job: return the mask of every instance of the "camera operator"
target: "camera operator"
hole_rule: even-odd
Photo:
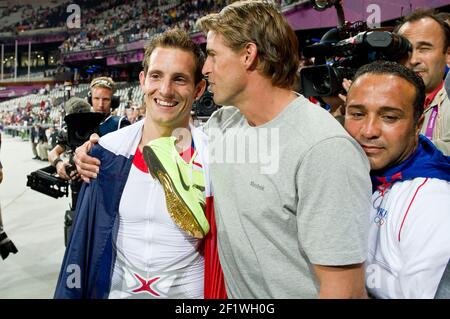
[[[107,77],[99,77],[94,79],[93,79],[90,85],[90,91],[88,95],[88,104],[86,101],[76,98],[72,98],[73,102],[70,106],[66,107],[66,115],[78,112],[90,112],[91,105],[94,112],[103,113],[105,114],[105,118],[99,127],[99,135],[102,136],[126,126],[131,123],[123,116],[115,116],[111,115],[111,110],[119,106],[119,98],[114,96],[115,84],[111,78]],[[59,144],[48,154],[48,159],[51,164],[56,167],[59,176],[64,179],[69,180],[70,176],[66,172],[66,168],[70,166],[69,161],[64,161],[59,157],[66,151],[65,140],[57,143]],[[79,108],[85,109],[83,111]]]
[[[432,9],[417,9],[404,19],[396,28],[396,32],[409,40],[413,47],[412,53],[405,59],[400,62],[415,72],[422,78],[425,84],[426,92],[426,97],[424,108],[425,120],[421,130],[421,133],[428,137],[444,154],[450,155],[450,100],[444,88],[443,81],[446,65],[450,63],[450,28]]]

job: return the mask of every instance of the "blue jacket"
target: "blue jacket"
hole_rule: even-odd
[[[143,121],[109,134],[102,138],[99,144],[92,146],[91,155],[101,160],[101,165],[97,179],[93,180],[88,184],[84,183],[79,194],[72,234],[68,243],[57,284],[54,298],[107,298],[109,293],[113,266],[115,257],[113,251],[113,229],[118,211],[122,192],[125,186],[131,166],[134,152],[140,140]]]
[[[371,171],[371,175],[373,190],[374,193],[381,185],[389,185],[397,181],[401,181],[413,179],[418,177],[429,178],[437,178],[443,180],[450,181],[450,157],[445,155],[427,138],[423,135],[419,135],[418,145],[415,151],[403,162],[393,167],[378,171]]]

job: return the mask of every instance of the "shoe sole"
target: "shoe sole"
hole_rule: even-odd
[[[196,218],[194,213],[188,208],[188,206],[178,192],[167,172],[156,155],[150,147],[144,146],[143,151],[143,155],[149,170],[150,174],[160,182],[164,189],[167,208],[169,214],[179,227],[195,238],[201,239],[205,237],[203,230]]]

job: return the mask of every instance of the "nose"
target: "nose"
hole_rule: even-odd
[[[210,61],[210,57],[207,57],[205,61],[204,65],[202,69],[202,73],[205,77],[209,77],[209,75],[211,72]]]
[[[172,82],[170,79],[166,78],[166,79],[161,80],[159,90],[163,97],[171,97],[173,94],[173,87]]]
[[[413,49],[412,52],[409,53],[409,56],[407,64],[408,67],[413,67],[421,63],[420,55],[418,51],[419,50]]]
[[[361,133],[364,138],[369,139],[375,139],[381,136],[381,130],[380,121],[375,117],[370,117],[365,120],[363,125],[361,129]]]

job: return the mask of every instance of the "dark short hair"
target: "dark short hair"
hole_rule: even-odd
[[[394,30],[395,33],[398,33],[399,29],[405,24],[409,22],[412,23],[424,18],[428,18],[432,19],[437,22],[440,26],[442,30],[444,37],[444,54],[450,46],[450,27],[445,21],[441,14],[440,16],[434,9],[427,9],[419,8],[415,10],[409,15],[404,17],[396,26]]]
[[[450,12],[440,12],[436,14],[437,17],[447,23],[447,24],[450,23]]]
[[[425,98],[425,86],[422,78],[413,71],[402,65],[398,63],[389,61],[377,61],[372,63],[365,65],[359,68],[355,75],[353,79],[353,83],[360,77],[365,74],[393,75],[404,79],[410,83],[415,87],[415,96],[413,104],[414,110],[414,120],[416,124],[423,113]],[[380,85],[384,85],[381,82]]]
[[[205,60],[205,55],[199,45],[194,42],[189,36],[186,32],[180,29],[170,29],[162,33],[157,34],[151,38],[146,46],[145,50],[145,54],[143,62],[144,73],[147,74],[149,66],[149,60],[152,53],[157,47],[181,49],[181,50],[192,53],[195,59],[195,65],[194,76],[195,84],[197,84],[203,79],[202,70]]]

